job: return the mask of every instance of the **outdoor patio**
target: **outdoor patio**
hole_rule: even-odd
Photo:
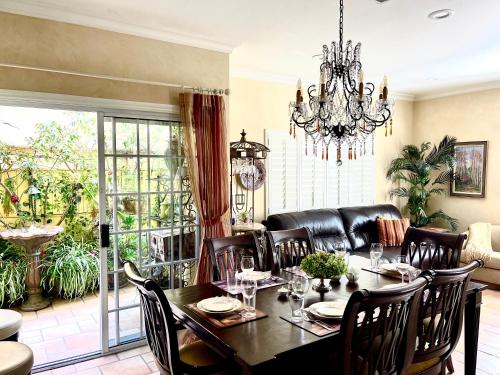
[[[99,298],[98,294],[90,293],[83,297],[72,300],[54,299],[50,307],[34,312],[25,312],[18,310],[23,316],[23,324],[20,334],[19,340],[33,348],[36,366],[41,364],[100,351],[100,325]],[[120,311],[120,337],[133,336],[139,334],[139,316],[140,312],[138,308]],[[120,301],[124,304],[134,304],[139,302],[135,288],[128,286],[120,289]],[[114,314],[110,313],[109,332],[110,339],[115,339],[115,327]],[[108,297],[110,304],[113,298],[111,291]]]

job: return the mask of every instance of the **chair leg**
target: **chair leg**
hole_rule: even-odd
[[[449,373],[453,373],[455,372],[453,363],[451,355],[450,357],[446,359],[446,368],[448,369]]]

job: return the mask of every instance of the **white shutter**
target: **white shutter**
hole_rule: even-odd
[[[296,141],[285,132],[274,130],[266,130],[266,144],[270,150],[267,159],[267,176],[266,181],[267,203],[267,214],[270,214],[289,211],[298,211],[298,205],[297,183],[298,173],[298,157]]]
[[[305,154],[306,145],[303,137],[298,136],[295,140],[286,131],[274,130],[266,130],[266,144],[272,151],[268,154],[267,165],[267,214],[327,207],[336,207],[374,204],[374,187],[375,173],[374,168],[373,143],[371,137],[366,141],[366,155],[362,155],[362,145],[358,144],[356,148],[356,159],[348,160],[348,145],[341,146],[342,165],[338,167],[336,161],[337,151],[336,146],[330,146],[329,153],[329,161],[322,160],[322,152],[321,145],[317,146],[317,155],[313,156],[313,147],[310,142],[307,147],[309,154]]]

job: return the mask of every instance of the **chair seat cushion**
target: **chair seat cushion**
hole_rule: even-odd
[[[8,338],[12,336],[18,332],[22,324],[22,315],[14,310],[4,309],[0,309],[0,341]]]
[[[225,360],[219,354],[214,351],[209,347],[202,341],[196,341],[196,342],[183,346],[179,351],[181,360],[183,363],[191,367],[199,368],[202,367],[221,367]]]
[[[420,373],[434,366],[440,362],[440,357],[435,357],[437,358],[432,358],[428,360],[423,362],[413,363],[408,369],[406,373],[408,375],[415,375]]]
[[[7,341],[2,341],[0,344],[0,375],[26,375],[30,373],[33,365],[33,354],[30,348],[22,343]]]

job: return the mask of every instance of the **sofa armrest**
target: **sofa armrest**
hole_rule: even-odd
[[[464,250],[465,249],[469,239],[469,231],[467,230],[461,233],[466,236],[466,238],[464,242],[463,241],[462,250]]]

